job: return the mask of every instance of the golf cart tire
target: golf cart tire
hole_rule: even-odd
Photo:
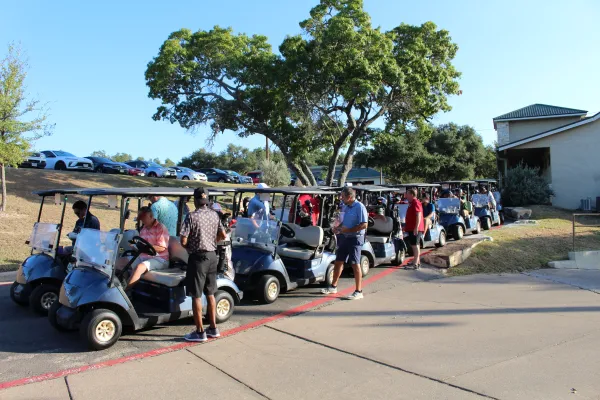
[[[263,304],[270,304],[274,302],[278,297],[280,293],[281,289],[281,284],[279,280],[276,276],[270,275],[263,275],[260,279],[256,291],[256,296],[259,302]],[[272,284],[276,284],[276,289],[273,293],[269,294],[269,288]]]
[[[48,319],[50,323],[50,325],[58,331],[63,332],[71,331],[77,329],[69,329],[60,324],[57,320],[56,316],[58,311],[62,305],[59,301],[55,301],[52,305],[48,311]]]
[[[118,315],[113,311],[106,309],[95,309],[87,313],[83,319],[80,326],[80,336],[90,349],[95,350],[103,350],[108,348],[115,344],[121,336],[122,330],[122,322]],[[98,338],[96,328],[103,322],[112,323],[114,331],[111,337],[107,340],[102,340]]]
[[[446,244],[446,240],[447,240],[445,231],[440,232],[440,233],[438,241],[435,245],[436,247],[440,248],[445,246]]]
[[[216,314],[216,323],[220,324],[225,322],[230,319],[230,318],[233,313],[235,305],[234,300],[230,293],[222,290],[218,290],[215,294]],[[224,302],[228,302],[227,306]],[[221,314],[219,310],[221,306]]]
[[[475,234],[477,234],[481,233],[481,222],[479,219],[476,223],[476,227],[474,231]]]
[[[483,217],[483,221],[482,226],[483,230],[490,230],[491,228],[491,218],[486,218],[488,217],[484,218]]]
[[[59,292],[60,289],[56,286],[52,284],[40,284],[33,289],[30,296],[29,301],[30,305],[34,312],[38,314],[43,316],[47,316],[52,303],[46,306],[43,304],[47,304],[53,296],[55,298],[54,302],[58,302]]]
[[[64,162],[60,161],[56,163],[54,169],[57,170],[66,170],[66,164]]]
[[[327,287],[328,287],[332,286],[333,280],[334,268],[335,270],[334,265],[333,263],[329,265],[326,271],[325,278],[325,279],[323,282],[323,284]]]
[[[10,288],[10,296],[13,301],[17,304],[21,306],[26,306],[29,304],[28,300],[22,300],[18,299],[14,293],[16,287],[19,286],[19,283],[15,282],[14,281]]]
[[[397,253],[394,261],[397,266],[402,265],[400,264],[404,263],[406,257],[406,253],[405,249],[400,249]]]
[[[370,268],[370,262],[369,258],[365,254],[361,254],[359,268],[360,266],[361,273],[363,278],[367,276],[369,272]]]
[[[462,226],[457,224],[452,227],[452,235],[455,241],[456,239],[457,241],[462,239],[464,234],[463,228]]]
[[[499,218],[500,224],[498,225],[504,225],[504,215],[503,213],[499,213]]]

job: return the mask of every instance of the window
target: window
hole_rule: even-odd
[[[55,155],[59,157],[76,157],[72,154],[67,152],[61,151],[54,151]]]
[[[52,158],[56,157],[52,152],[48,151],[43,151],[42,154],[43,154],[47,157]]]

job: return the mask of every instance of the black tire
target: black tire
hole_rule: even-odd
[[[56,315],[58,311],[62,306],[62,304],[58,301],[57,301],[53,303],[48,312],[48,319],[50,323],[50,325],[58,331],[62,332],[66,332],[74,329],[69,329],[59,324],[56,317]]]
[[[219,180],[218,178],[218,183],[225,183],[225,180],[221,178]]]
[[[454,240],[460,240],[463,238],[464,232],[463,228],[462,226],[457,224],[452,227],[452,236]]]
[[[490,230],[491,226],[491,218],[485,217],[484,219],[483,217],[483,222],[482,224],[483,230]]]
[[[218,324],[226,322],[230,318],[234,311],[235,303],[233,298],[230,293],[222,290],[218,290],[215,294],[216,312],[216,321]]]
[[[394,262],[397,266],[402,264],[405,260],[406,256],[406,252],[405,249],[399,249],[395,257]]]
[[[28,299],[22,300],[16,297],[15,293],[14,292],[16,287],[19,286],[19,283],[15,282],[14,281],[10,288],[10,296],[13,301],[17,304],[23,306],[27,306],[29,303]]]
[[[278,278],[272,275],[263,275],[259,281],[256,291],[256,296],[259,302],[263,304],[269,304],[274,302],[278,297],[280,293],[281,287],[280,283]]]
[[[91,350],[103,350],[110,347],[116,343],[120,337],[122,332],[122,323],[118,315],[112,311],[107,309],[95,309],[86,314],[81,323],[80,328],[80,334],[82,339]]]
[[[472,231],[476,234],[482,233],[481,232],[481,221],[479,220],[477,220],[476,225],[476,227],[474,231]]]
[[[441,231],[439,237],[438,242],[434,245],[439,248],[446,246],[446,240],[447,240],[445,231]]]
[[[30,296],[30,305],[33,310],[38,314],[43,316],[47,316],[50,308],[53,303],[58,301],[58,297],[60,288],[55,285],[51,284],[41,284],[34,288]]]
[[[503,225],[504,223],[504,215],[501,211],[499,214],[499,216],[500,224]]]
[[[328,287],[332,285],[333,281],[334,268],[334,264],[330,264],[326,270],[325,279],[323,283],[324,285]]]
[[[157,175],[155,172],[151,172],[146,176],[154,178],[158,176]]]
[[[188,180],[191,179],[187,176],[184,176],[183,175],[182,180]]]
[[[66,164],[64,162],[60,161],[58,161],[55,165],[54,169],[57,170],[66,170]]]
[[[363,278],[368,275],[370,268],[370,263],[369,259],[366,255],[362,254],[361,253],[359,268],[360,266],[361,273]]]

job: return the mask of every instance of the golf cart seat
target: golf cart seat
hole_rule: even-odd
[[[175,266],[182,263],[187,264],[189,255],[186,249],[182,247],[179,237],[171,236],[169,240],[169,263],[172,268],[161,270],[149,271],[142,275],[142,279],[145,281],[151,282],[169,287],[175,287],[179,286],[186,276],[186,272],[180,268],[174,267]]]
[[[324,236],[324,232],[322,228],[317,226],[300,227],[299,225],[291,223],[286,224],[294,231],[295,235],[293,238],[282,238],[281,240],[282,244],[278,247],[277,252],[280,256],[285,257],[303,260],[308,260],[313,257],[317,248],[322,244]]]
[[[386,220],[378,218],[374,219],[374,225],[368,228],[366,238],[369,242],[374,243],[386,243],[390,240],[390,235],[393,231],[394,225],[394,220],[390,217],[386,217]]]
[[[122,251],[133,250],[133,246],[128,242],[134,238],[132,237],[139,236],[139,232],[137,230],[133,229],[131,230],[127,230],[123,232],[122,238],[119,247],[120,248],[124,250]]]

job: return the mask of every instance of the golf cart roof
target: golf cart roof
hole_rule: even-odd
[[[393,187],[374,185],[359,185],[355,186],[350,187],[356,191],[371,192],[391,192],[398,191],[400,187]]]
[[[437,184],[477,184],[477,182],[476,181],[468,180],[452,180],[448,181],[445,181],[437,182]]]
[[[401,187],[438,187],[442,186],[438,183],[404,183],[397,186]]]
[[[476,182],[479,183],[495,183],[498,181],[495,179],[477,179]]]
[[[311,194],[332,195],[336,192],[322,188],[308,187],[275,187],[273,188],[238,188],[234,190],[238,193],[271,193],[288,195],[305,194]]]
[[[132,187],[128,188],[98,188],[81,190],[79,193],[83,195],[91,196],[106,195],[116,195],[134,197],[146,197],[151,195],[162,196],[172,196],[176,197],[181,196],[193,196],[195,188],[163,187]],[[213,196],[224,195],[224,191],[209,188],[209,194]]]
[[[86,190],[86,188],[61,188],[59,189],[49,189],[37,191],[34,191],[33,194],[36,194],[40,196],[52,196],[56,194],[77,194],[84,190]]]

